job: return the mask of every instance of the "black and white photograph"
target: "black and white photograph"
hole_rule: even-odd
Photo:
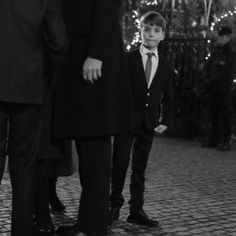
[[[236,236],[236,0],[0,0],[0,236]]]

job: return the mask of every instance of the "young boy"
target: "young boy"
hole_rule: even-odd
[[[133,102],[133,118],[134,128],[132,132],[123,132],[114,138],[112,176],[112,190],[110,198],[111,209],[110,210],[110,223],[119,218],[119,212],[124,202],[122,192],[129,163],[131,148],[132,150],[132,169],[130,189],[131,198],[129,202],[130,206],[130,214],[126,220],[131,223],[145,225],[151,227],[157,227],[159,223],[151,219],[145,214],[143,209],[144,201],[144,190],[145,172],[147,165],[148,159],[152,144],[154,132],[162,133],[168,128],[168,120],[171,106],[172,96],[171,68],[169,64],[163,56],[158,53],[158,44],[164,39],[166,26],[166,21],[159,13],[151,11],[142,16],[140,22],[140,30],[142,43],[139,49],[127,53]]]

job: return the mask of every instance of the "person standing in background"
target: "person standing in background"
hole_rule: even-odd
[[[209,119],[211,124],[209,137],[206,143],[202,143],[202,147],[218,147],[220,150],[225,151],[230,149],[231,129],[231,116],[230,107],[231,91],[233,83],[233,76],[236,72],[236,55],[233,51],[231,46],[230,41],[232,37],[232,29],[228,26],[222,26],[218,28],[215,36],[216,38],[216,48],[212,53],[206,65],[206,88],[205,90],[208,95],[209,107]]]

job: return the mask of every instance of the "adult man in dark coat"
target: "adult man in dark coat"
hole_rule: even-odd
[[[80,235],[80,232],[93,236],[105,236],[107,228],[107,216],[109,197],[111,143],[110,136],[119,132],[122,120],[124,120],[121,103],[121,98],[125,96],[122,89],[127,86],[126,82],[123,46],[119,21],[120,11],[122,0],[88,0],[84,1],[80,0],[64,0],[62,5],[62,11],[70,41],[70,46],[66,62],[60,77],[55,85],[54,135],[57,137],[75,139],[76,146],[79,157],[79,171],[82,188],[77,224],[70,230],[69,235]]]
[[[210,135],[208,142],[203,144],[203,147],[216,147],[218,146],[220,150],[230,150],[231,128],[230,101],[231,95],[230,97],[233,81],[233,76],[236,72],[235,68],[236,66],[236,55],[233,51],[231,46],[230,41],[232,37],[232,29],[227,26],[221,26],[218,30],[216,36],[216,47],[209,59],[206,65],[206,91],[209,96],[209,113],[211,126]]]
[[[60,0],[1,0],[0,3],[0,98],[0,158],[5,158],[6,152],[9,154],[9,168],[13,192],[11,236],[30,236],[34,235],[33,215],[33,179],[34,165],[37,154],[40,133],[41,111],[47,82],[46,75],[52,74],[57,65],[60,54],[64,50],[67,43],[64,25],[60,13]],[[49,54],[47,66],[49,70],[45,71],[46,47],[46,42],[45,37],[47,37],[47,49]],[[6,148],[7,138],[8,140],[8,147]]]

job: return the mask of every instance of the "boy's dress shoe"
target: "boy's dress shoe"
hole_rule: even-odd
[[[111,223],[119,219],[120,211],[120,207],[112,207],[109,212],[109,216],[108,223],[109,225],[113,224]]]
[[[150,227],[159,227],[159,222],[151,219],[145,214],[143,210],[133,213],[130,213],[130,214],[127,219],[127,222],[134,224],[140,225],[144,225]]]
[[[228,141],[226,142],[225,142],[219,146],[219,150],[224,151],[230,150],[230,142]]]
[[[56,231],[59,236],[90,236],[87,234],[82,232],[75,226],[62,226],[58,228],[57,231]]]

